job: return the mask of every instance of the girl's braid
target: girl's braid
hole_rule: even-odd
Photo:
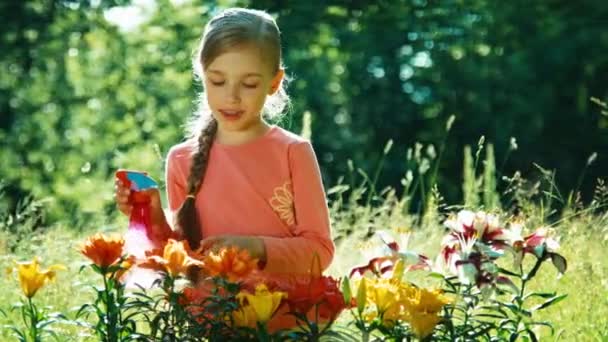
[[[202,228],[198,218],[195,205],[195,198],[203,182],[208,163],[209,155],[212,144],[217,131],[217,122],[215,118],[211,117],[201,132],[198,138],[198,148],[192,156],[192,162],[187,182],[187,196],[177,214],[177,224],[178,228],[193,249],[197,249],[200,245],[202,238]]]

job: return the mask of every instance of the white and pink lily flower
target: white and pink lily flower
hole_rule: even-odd
[[[388,231],[380,230],[375,233],[383,243],[383,252],[370,258],[367,264],[355,267],[351,271],[350,276],[358,274],[362,276],[369,272],[383,277],[387,272],[391,271],[398,260],[403,260],[406,265],[405,271],[426,269],[430,270],[432,266],[431,261],[425,256],[401,247],[394,237]],[[399,238],[403,244],[407,245],[409,239],[409,232],[400,234]]]
[[[560,255],[555,252],[559,249],[559,241],[551,236],[553,231],[547,227],[541,227],[531,234],[523,237],[524,224],[518,221],[511,224],[508,233],[508,238],[510,249],[514,255],[514,265],[517,269],[521,264],[525,254],[534,254],[538,259],[547,258],[551,258],[554,265],[562,275],[567,267],[566,260]]]
[[[460,274],[460,271],[457,266],[459,264],[465,264],[474,250],[477,240],[474,236],[466,237],[462,235],[450,235],[445,237],[444,240],[443,247],[439,254],[435,263],[434,271],[441,273],[450,273],[456,275]]]
[[[444,246],[448,245],[452,245],[458,242],[459,238],[467,239],[474,237],[481,243],[492,246],[496,249],[504,249],[506,246],[507,235],[504,228],[500,227],[500,222],[498,216],[480,211],[475,213],[468,210],[461,210],[458,214],[447,219],[443,224],[452,231],[443,239],[442,243]]]
[[[431,262],[428,257],[408,249],[409,238],[412,233],[408,231],[399,233],[400,244],[396,240],[389,232],[382,230],[376,232],[377,235],[388,249],[388,253],[396,260],[399,259],[403,260],[406,266],[405,271],[427,269],[425,270],[430,270],[432,266]]]

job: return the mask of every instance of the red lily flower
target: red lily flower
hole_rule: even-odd
[[[346,306],[343,295],[339,288],[339,282],[331,277],[322,275],[319,257],[316,253],[313,258],[313,264],[310,271],[310,275],[309,279],[297,281],[289,287],[286,302],[289,305],[290,311],[306,315],[317,304],[320,318],[325,319],[334,320]]]

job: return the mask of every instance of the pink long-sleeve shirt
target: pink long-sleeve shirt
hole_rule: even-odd
[[[310,142],[277,126],[273,126],[262,136],[242,145],[227,145],[216,142],[211,147],[207,169],[203,183],[195,202],[202,228],[202,238],[218,235],[254,235],[264,240],[267,259],[263,272],[270,277],[286,277],[306,274],[310,267],[314,253],[319,255],[322,268],[327,268],[333,258],[334,246],[330,233],[330,219],[319,167]],[[186,142],[172,147],[168,154],[166,168],[166,184],[170,211],[175,213],[182,204],[187,194],[187,179],[190,169],[192,149]]]

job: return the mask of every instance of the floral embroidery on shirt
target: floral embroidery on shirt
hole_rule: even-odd
[[[290,189],[291,187],[291,182],[287,181],[283,186],[280,186],[274,189],[274,193],[269,203],[273,209],[279,216],[287,225],[293,225],[295,220],[294,216],[293,195]]]

